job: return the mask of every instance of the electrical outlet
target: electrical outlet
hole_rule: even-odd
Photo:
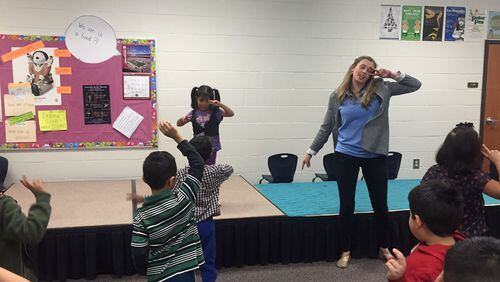
[[[419,169],[420,165],[420,160],[418,159],[413,159],[413,169]]]

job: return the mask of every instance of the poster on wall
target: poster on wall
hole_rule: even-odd
[[[423,41],[442,41],[443,26],[444,14],[444,7],[432,6],[424,6],[424,14],[423,37]]]
[[[61,86],[60,81],[60,76],[55,73],[56,68],[59,68],[59,58],[53,55],[57,48],[42,48],[32,52],[28,53],[24,56],[20,56],[12,61],[13,82],[26,82],[30,83],[32,92],[35,97],[35,105],[61,105],[61,94],[57,92],[57,88]],[[19,49],[18,47],[13,47],[12,51]]]
[[[489,11],[488,14],[488,28],[487,39],[500,39],[500,11]]]
[[[422,10],[422,6],[402,6],[402,13],[401,36],[401,40],[412,41],[419,41],[421,38],[421,30]]]
[[[380,34],[380,39],[399,39],[400,28],[401,8],[399,5],[381,5],[381,11]]]
[[[151,52],[151,48],[149,45],[127,44],[122,45],[123,55],[123,67],[122,71],[125,73],[151,73],[151,70],[153,58]]]
[[[465,41],[483,41],[486,36],[486,14],[484,10],[476,9],[468,9],[466,20],[465,29]]]
[[[466,8],[464,7],[454,7],[448,6],[446,9],[446,14],[445,37],[445,41],[464,41],[465,28],[465,24]]]
[[[85,125],[96,124],[111,124],[110,98],[110,94],[109,85],[83,85],[84,112]]]

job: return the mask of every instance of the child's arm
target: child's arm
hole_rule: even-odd
[[[146,228],[142,224],[139,216],[135,216],[133,223],[133,230],[131,243],[132,251],[132,256],[135,267],[138,273],[142,275],[146,275],[147,261],[149,253],[149,236]]]
[[[392,249],[395,256],[395,257],[391,256],[387,258],[386,266],[388,270],[387,273],[387,277],[389,281],[404,281],[404,277],[406,268],[406,261],[405,257],[399,250],[394,248],[395,249]]]
[[[2,230],[2,237],[5,239],[20,242],[27,244],[37,244],[43,239],[49,220],[51,212],[50,200],[51,196],[43,189],[43,183],[39,180],[29,181],[24,175],[20,182],[35,195],[36,203],[31,206],[27,218],[23,213],[20,206],[11,198],[5,203],[5,207],[2,216],[3,220],[1,220],[0,230]]]
[[[228,179],[232,174],[234,170],[232,166],[231,165],[223,164],[219,164],[218,166],[220,178],[222,182]]]
[[[137,204],[142,203],[144,203],[145,199],[145,197],[146,196],[133,193],[127,193],[127,195],[126,199],[133,202]]]
[[[185,117],[182,117],[178,119],[176,125],[177,123],[177,126],[181,127],[190,122],[190,118],[189,120],[188,116],[183,116]]]
[[[234,115],[234,111],[226,105],[222,103],[217,100],[210,100],[209,103],[217,107],[219,107],[223,109],[223,116],[226,117],[233,117]]]
[[[195,148],[186,140],[178,133],[177,129],[168,122],[162,120],[159,127],[162,132],[165,136],[170,137],[178,143],[178,148],[183,155],[187,157],[189,163],[189,167],[188,174],[196,178],[200,182],[202,181],[204,164],[203,160]]]
[[[500,151],[496,150],[490,150],[487,146],[483,144],[482,148],[482,152],[484,156],[494,163],[499,173],[500,173]],[[500,183],[495,180],[491,180],[486,183],[483,192],[489,196],[498,199],[500,199]]]

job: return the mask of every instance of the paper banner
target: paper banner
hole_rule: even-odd
[[[35,98],[31,93],[26,95],[3,95],[4,99],[4,104],[5,116],[18,116],[28,112],[35,112]]]
[[[69,50],[65,49],[58,49],[54,51],[54,56],[57,57],[71,57],[71,54]]]
[[[36,132],[36,125],[35,121],[26,121],[26,122],[10,125],[8,122],[5,124],[6,140],[7,143],[23,143],[27,142],[32,143],[37,141]]]
[[[38,119],[40,131],[63,131],[67,130],[67,125],[66,110],[39,110],[38,113]]]
[[[57,93],[62,94],[70,94],[72,93],[72,89],[71,86],[61,86],[57,88]]]
[[[5,54],[1,56],[1,58],[4,63],[10,61],[19,57],[24,56],[28,53],[30,53],[44,47],[44,45],[43,41],[39,41],[32,43],[23,47],[13,51]]]
[[[31,120],[35,117],[34,116],[33,112],[28,112],[21,115],[9,118],[8,121],[9,124],[12,125],[27,121]]]
[[[56,68],[56,74],[59,75],[71,75],[72,73],[72,68],[70,67],[60,67]]]

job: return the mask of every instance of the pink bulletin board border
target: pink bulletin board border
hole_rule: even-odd
[[[111,97],[111,113],[112,117],[111,124],[101,125],[87,125],[84,130],[73,132],[77,141],[73,142],[66,140],[64,142],[52,141],[45,142],[38,139],[41,134],[37,125],[37,142],[33,143],[5,143],[5,127],[6,117],[3,116],[3,121],[0,125],[0,151],[21,150],[40,150],[63,149],[101,149],[124,148],[158,148],[157,118],[157,92],[156,69],[156,51],[154,39],[117,39],[117,50],[121,50],[120,45],[127,44],[149,45],[151,49],[152,64],[150,78],[150,100],[123,100],[123,76],[128,73],[121,73],[122,67],[122,58],[119,56],[110,59],[102,64],[111,64],[111,60],[115,60],[119,62],[119,67],[121,79],[121,93],[118,94],[123,101],[120,105],[120,109],[113,108],[113,97]],[[128,139],[112,128],[112,124],[122,110],[125,106],[147,108],[147,115],[138,111],[144,118],[143,122],[148,121],[145,128],[140,126],[129,141]],[[0,34],[0,42],[4,40],[27,42],[18,48],[38,40],[42,40],[48,48],[63,44],[65,49],[64,36],[11,35]],[[63,102],[61,106],[36,106],[36,111],[40,110],[65,109],[68,111],[68,132],[54,132],[51,138],[54,139],[58,136],[65,136],[61,139],[68,139],[67,135],[72,136],[69,117],[72,113],[69,110],[71,105],[64,105],[65,96],[64,93],[61,97]],[[113,138],[101,138],[107,140],[77,140],[80,139],[85,139],[85,130],[92,132],[100,131],[104,126],[108,131],[110,127],[113,131]],[[7,91],[7,84],[4,79],[0,84],[1,88],[0,97],[3,103],[3,96]],[[6,63],[0,63],[0,70],[5,72],[8,64],[12,73],[12,64],[8,62]],[[144,131],[142,140],[133,136],[140,130]],[[71,95],[78,95],[82,89],[73,89]],[[83,85],[91,85],[97,83],[82,81]],[[72,86],[70,85],[63,85],[63,79],[61,79],[61,86]],[[150,121],[146,116],[150,114]],[[2,55],[7,50],[2,50]],[[85,64],[75,59],[80,64]],[[83,112],[80,117],[83,119]],[[110,95],[113,95],[110,90]]]

